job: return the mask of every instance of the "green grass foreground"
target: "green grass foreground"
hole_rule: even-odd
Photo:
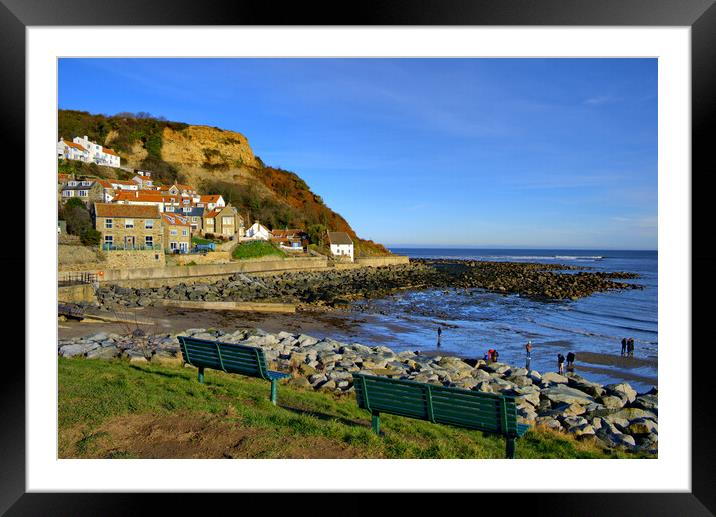
[[[278,257],[285,257],[286,253],[279,249],[271,243],[266,241],[252,241],[240,244],[235,247],[232,254],[232,257],[239,260],[256,258],[274,255]]]
[[[277,407],[269,402],[269,382],[211,370],[206,370],[206,384],[196,382],[196,369],[177,365],[133,364],[119,360],[109,361],[59,358],[58,454],[60,458],[442,458],[505,458],[505,441],[502,437],[390,415],[381,415],[381,437],[374,435],[370,427],[370,415],[357,407],[354,395],[337,395],[296,387],[284,380],[279,387]],[[517,441],[517,458],[635,458],[632,454],[608,452],[591,443],[583,442],[546,430],[534,430]]]

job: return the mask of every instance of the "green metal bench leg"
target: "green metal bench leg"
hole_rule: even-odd
[[[271,380],[271,392],[270,399],[272,403],[272,404],[276,405],[277,397],[277,380],[275,380],[277,379]]]
[[[507,437],[506,440],[506,458],[511,459],[515,459],[516,439],[513,437]]]
[[[372,412],[372,428],[375,433],[375,434],[379,435],[380,433],[380,413],[376,411],[377,412]]]
[[[203,367],[199,367],[198,370],[198,380],[200,383],[204,383],[204,369]]]

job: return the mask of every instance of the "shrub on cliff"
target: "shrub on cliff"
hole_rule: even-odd
[[[87,246],[98,245],[99,246],[102,234],[98,231],[93,228],[88,228],[81,233],[80,237],[81,243]]]

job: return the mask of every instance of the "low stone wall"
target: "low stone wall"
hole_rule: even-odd
[[[360,266],[369,266],[374,267],[405,264],[409,263],[409,259],[407,256],[394,255],[390,256],[366,257],[360,257],[355,259],[354,263]]]
[[[218,251],[216,252],[209,252],[205,255],[199,254],[184,254],[172,256],[166,260],[173,262],[178,265],[185,265],[193,262],[197,265],[212,264],[226,264],[231,262],[231,255],[229,251]]]
[[[58,287],[58,301],[68,303],[91,302],[97,302],[93,286],[90,284],[79,284],[81,285],[64,286]]]
[[[296,313],[296,306],[293,304],[279,303],[257,302],[212,301],[171,300],[160,300],[159,304],[163,306],[211,310],[230,310],[248,312],[283,313]]]
[[[306,258],[267,260],[245,260],[233,262],[226,264],[208,264],[192,266],[175,266],[116,269],[108,268],[99,277],[100,283],[118,283],[122,281],[135,280],[181,279],[184,281],[189,278],[202,277],[227,276],[237,273],[249,273],[273,271],[294,271],[320,269],[326,267],[327,261],[325,257],[310,257]]]
[[[108,270],[120,269],[133,270],[151,268],[155,268],[159,265],[164,266],[165,262],[164,250],[116,250],[105,252],[105,263],[104,267]]]

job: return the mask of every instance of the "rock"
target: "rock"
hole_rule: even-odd
[[[630,421],[629,425],[625,428],[629,435],[641,435],[658,434],[658,425],[652,420],[644,418],[640,418],[635,420]]]
[[[638,395],[635,400],[630,406],[658,413],[658,396],[653,394],[647,394],[645,395]]]
[[[108,334],[105,332],[100,332],[85,338],[85,339],[89,341],[104,341],[108,339]]]
[[[558,431],[562,430],[562,426],[560,422],[556,419],[548,416],[538,416],[535,420],[536,425],[542,426],[551,429]]]
[[[98,359],[107,360],[115,358],[119,356],[119,350],[115,345],[110,347],[100,347],[93,350],[87,352],[86,357],[89,359]]]
[[[553,411],[562,415],[566,417],[583,415],[587,411],[582,405],[574,403],[570,404],[563,404],[553,407]]]
[[[617,384],[610,384],[605,386],[605,389],[611,394],[620,393],[624,394],[627,398],[629,403],[634,402],[638,393],[627,383],[619,383]]]
[[[582,426],[588,424],[587,419],[580,416],[567,416],[569,417],[559,419],[562,423],[568,430],[573,427]]]
[[[332,390],[334,390],[337,386],[337,382],[333,380],[329,380],[324,383],[319,385],[319,389]]]
[[[483,369],[479,369],[475,368],[471,373],[472,376],[479,381],[483,381],[488,380],[491,378],[489,373]]]
[[[509,381],[518,386],[525,386],[532,385],[532,381],[533,382],[531,378],[525,375],[519,376],[515,376],[513,375],[508,378]]]
[[[568,432],[572,434],[578,438],[588,436],[595,436],[595,431],[592,425],[587,423],[585,424],[573,426],[568,429]]]
[[[656,421],[657,417],[654,413],[638,408],[624,408],[613,412],[607,412],[610,410],[605,410],[608,414],[601,414],[603,411],[594,411],[595,416],[601,416],[605,421],[614,422],[620,420],[624,420],[629,421],[644,418],[650,419]]]
[[[316,369],[312,367],[305,363],[301,363],[298,368],[298,371],[303,375],[308,377],[316,373]]]
[[[617,409],[623,407],[627,401],[627,399],[616,396],[610,395],[603,395],[597,399],[597,400],[607,408],[612,409]]]
[[[584,392],[593,397],[599,397],[606,391],[600,384],[588,381],[576,375],[568,376],[568,386],[579,390]]]
[[[298,343],[303,347],[308,347],[316,344],[319,341],[315,338],[304,334],[300,334],[297,338]]]
[[[59,354],[63,357],[71,357],[84,355],[86,351],[85,347],[83,345],[73,344],[65,345],[60,348]]]
[[[541,397],[549,400],[553,403],[577,404],[584,405],[594,402],[594,400],[583,392],[561,384],[552,387],[546,388],[541,391]]]
[[[568,384],[568,378],[564,376],[557,373],[552,372],[548,372],[543,374],[541,378],[542,382],[547,382],[555,384]]]

